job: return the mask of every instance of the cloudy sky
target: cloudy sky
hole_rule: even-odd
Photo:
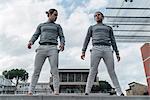
[[[51,8],[55,8],[58,10],[59,14],[58,18],[56,22],[62,26],[66,40],[66,44],[65,51],[60,53],[59,62],[59,68],[90,68],[89,64],[90,54],[89,50],[91,47],[91,43],[90,43],[87,51],[86,58],[84,61],[80,59],[81,51],[84,40],[87,30],[89,26],[95,24],[93,17],[94,12],[98,10],[102,11],[104,14],[106,13],[104,8],[110,4],[110,3],[115,4],[120,4],[119,0],[0,0],[0,74],[5,70],[9,70],[15,68],[22,68],[26,70],[29,74],[29,78],[28,82],[30,82],[33,71],[34,65],[35,50],[38,46],[38,39],[33,46],[31,50],[27,49],[27,45],[29,40],[33,34],[38,24],[47,21],[46,13],[44,12]],[[126,43],[120,42],[122,43],[117,43],[120,53],[121,59],[118,63],[115,57],[115,69],[122,88],[124,90],[128,88],[128,83],[135,81],[146,85],[146,82],[141,55],[140,48],[144,43]],[[50,67],[47,59],[40,74],[39,82],[49,82],[50,71],[49,73]],[[112,84],[109,77],[105,66],[102,60],[98,69],[99,72],[98,77],[102,80],[108,81]]]

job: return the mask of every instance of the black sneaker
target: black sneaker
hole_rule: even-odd
[[[124,96],[123,92],[120,96]]]
[[[90,95],[87,93],[85,93],[85,95]]]

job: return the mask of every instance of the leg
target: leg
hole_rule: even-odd
[[[122,93],[121,88],[119,84],[118,79],[115,72],[114,67],[114,60],[112,51],[105,51],[104,54],[104,56],[103,56],[105,64],[106,64],[109,75],[115,87],[118,94],[119,95],[123,94]]]
[[[46,58],[45,54],[44,56],[40,51],[38,52],[37,53],[35,58],[34,69],[34,70],[31,81],[29,88],[29,92],[28,90],[29,95],[33,93],[34,90],[36,85],[39,78],[39,77],[41,70],[42,67]]]
[[[53,79],[53,84],[54,92],[57,96],[59,93],[59,79],[58,66],[58,51],[56,48],[56,51],[51,52],[51,55],[49,56],[49,60],[51,67],[51,72]]]
[[[101,59],[99,55],[100,53],[100,51],[94,50],[92,50],[91,55],[91,66],[88,77],[86,87],[85,93],[87,94],[90,93],[92,87],[94,82],[95,77],[98,71],[97,70],[100,60]]]

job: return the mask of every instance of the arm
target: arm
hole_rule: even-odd
[[[28,48],[31,49],[31,47],[38,38],[41,33],[41,28],[40,30],[41,26],[39,24],[35,32],[30,40],[28,44]]]
[[[92,35],[92,26],[90,26],[87,33],[83,46],[82,50],[81,59],[85,60],[84,59],[85,57],[85,53],[88,45],[91,37]]]
[[[111,27],[110,32],[111,43],[112,47],[116,54],[117,60],[120,61],[119,51],[118,50],[115,38],[113,33],[113,29]]]
[[[62,28],[59,24],[58,33],[59,33],[60,45],[59,47],[62,52],[64,49],[65,41],[65,37],[64,37]]]

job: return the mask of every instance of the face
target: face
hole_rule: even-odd
[[[51,14],[49,14],[49,18],[48,16],[49,20],[51,20],[53,22],[55,22],[57,19],[58,14],[57,11],[55,11]]]
[[[98,22],[102,22],[103,21],[103,17],[101,13],[97,12],[96,12],[94,16],[94,17],[97,23]]]

